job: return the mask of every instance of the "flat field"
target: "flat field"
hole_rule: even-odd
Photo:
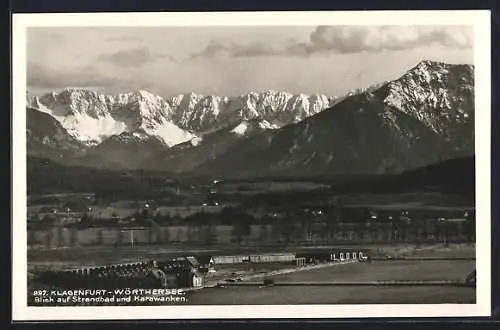
[[[188,297],[189,304],[194,305],[274,305],[289,304],[293,305],[302,304],[443,304],[447,303],[462,304],[474,304],[476,292],[474,288],[462,287],[433,287],[429,286],[401,287],[365,287],[347,286],[341,287],[335,286],[286,286],[264,287],[245,287],[214,288],[208,288],[191,293]]]
[[[462,280],[475,268],[475,260],[415,260],[401,261],[397,261],[374,261],[369,264],[364,263],[348,264],[340,266],[330,267],[314,270],[273,276],[273,279],[278,282],[296,281],[298,282],[331,281],[343,281],[356,282],[386,280]]]
[[[242,286],[241,287],[209,288],[193,292],[189,295],[189,303],[195,305],[218,305],[245,304],[249,305],[272,304],[429,304],[452,303],[475,303],[476,289],[467,287],[438,286],[419,286],[405,287],[383,286],[276,286],[272,287]],[[301,282],[340,281],[357,282],[380,280],[463,280],[475,268],[475,261],[452,260],[441,260],[439,261],[380,261],[369,264],[350,264],[313,270],[273,276],[275,282]]]

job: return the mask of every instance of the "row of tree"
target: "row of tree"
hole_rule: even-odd
[[[444,221],[432,222],[396,222],[384,224],[374,223],[356,223],[352,224],[329,222],[295,222],[283,218],[275,221],[272,225],[262,224],[256,227],[245,221],[234,222],[231,228],[231,241],[237,245],[248,244],[251,238],[259,242],[277,242],[286,243],[312,241],[328,243],[333,243],[339,240],[358,242],[404,242],[437,241],[443,242],[454,241],[475,241],[475,223],[472,218],[464,222],[448,222]],[[218,226],[210,224],[201,225],[190,223],[172,230],[173,226],[161,226],[152,220],[143,222],[149,224],[142,229],[146,232],[147,238],[138,244],[163,244],[183,241],[210,245],[220,242]],[[63,235],[64,226],[55,226],[47,230],[42,242],[37,241],[34,230],[28,230],[28,245],[41,244],[62,246],[66,245],[73,246],[78,245],[78,234],[80,230],[76,226],[68,227],[70,233]],[[133,238],[126,237],[122,228],[114,226],[115,236],[112,244],[117,246],[133,242]],[[105,244],[103,229],[98,226],[95,230],[95,237],[91,245],[101,245]]]

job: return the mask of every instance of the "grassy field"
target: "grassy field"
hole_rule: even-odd
[[[295,191],[320,189],[330,187],[326,184],[315,183],[311,182],[276,182],[270,181],[268,182],[221,182],[217,184],[217,189],[222,192],[236,192],[240,193],[253,194],[267,192],[275,192],[295,190]]]
[[[337,195],[339,203],[346,207],[369,207],[375,209],[398,210],[402,209],[417,210],[425,209],[446,211],[453,210],[461,210],[465,207],[473,208],[474,203],[460,195],[446,194],[431,192],[419,192],[417,193],[378,194],[369,193],[365,194],[343,194]],[[323,184],[303,183],[250,183],[242,185],[229,183],[217,185],[217,194],[210,197],[216,197],[220,194],[238,196],[234,202],[238,204],[247,201],[249,195],[260,193],[286,193],[292,191],[305,191],[325,188]],[[93,208],[95,214],[105,218],[114,214],[120,216],[128,216],[135,212],[138,208],[142,208],[149,201],[143,200],[122,200],[108,203],[106,202],[94,203],[84,200],[81,204]],[[164,214],[177,215],[184,217],[202,210],[208,212],[219,212],[223,207],[223,200],[219,206],[203,206],[201,200],[189,206],[176,205],[158,200],[159,211]],[[28,212],[38,212],[41,207],[52,207],[71,199],[71,196],[66,196],[62,194],[57,202],[51,204],[46,201],[32,201],[28,206]]]
[[[451,244],[447,246],[443,246],[442,244],[437,244],[433,245],[424,245],[420,246],[412,245],[406,245],[393,246],[389,245],[371,248],[367,246],[371,251],[371,256],[382,255],[389,255],[395,257],[420,258],[475,258],[476,256],[475,244]]]
[[[330,267],[312,271],[306,271],[288,274],[273,276],[273,280],[281,282],[292,281],[305,281],[309,282],[320,281],[346,281],[357,282],[380,280],[464,280],[467,275],[475,268],[475,260],[460,260],[450,261],[446,260],[432,261],[424,260],[426,261],[374,261],[369,264],[361,263],[344,265],[340,267]]]
[[[405,287],[362,287],[350,286],[346,287],[330,286],[287,286],[263,287],[247,287],[209,288],[191,293],[189,297],[189,303],[194,305],[227,304],[246,304],[250,305],[269,304],[402,304],[475,303],[475,289],[466,287],[427,287],[423,286]],[[475,267],[475,261],[380,261],[369,264],[352,264],[309,271],[278,275],[272,277],[276,282],[323,281],[342,281],[357,282],[379,280],[463,280]]]
[[[475,303],[475,289],[471,288],[443,287],[354,287],[334,287],[322,286],[320,287],[266,287],[262,288],[250,287],[209,288],[190,293],[188,297],[190,305],[231,305],[235,304],[242,305],[319,304],[414,304]]]
[[[92,208],[91,215],[96,217],[105,218],[110,218],[114,216],[124,217],[131,216],[138,210],[141,210],[148,201],[137,201],[124,200],[111,203],[95,205],[96,204],[87,204],[85,208],[90,207]],[[207,205],[206,206],[200,205],[179,206],[163,205],[158,205],[158,209],[151,212],[159,212],[164,215],[177,216],[184,218],[195,213],[203,211],[204,212],[220,212],[225,205]],[[57,204],[34,204],[28,206],[28,213],[35,213],[40,212],[40,209],[44,207],[49,208],[53,208],[57,206]]]
[[[370,207],[376,209],[433,209],[453,210],[456,209],[460,210],[467,206],[468,207],[474,207],[474,203],[472,203],[460,195],[443,194],[432,192],[424,192],[420,193],[410,193],[388,194],[369,194],[341,195],[339,200],[345,205],[363,207]]]

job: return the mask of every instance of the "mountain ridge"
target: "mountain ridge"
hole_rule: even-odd
[[[332,172],[337,173],[346,172],[386,173],[397,172],[452,158],[474,154],[474,66],[450,64],[428,60],[420,62],[396,79],[354,90],[341,97],[311,96],[269,90],[262,93],[250,92],[235,102],[226,97],[206,96],[191,93],[172,97],[173,106],[162,98],[144,90],[107,99],[105,95],[85,90],[71,89],[58,93],[47,93],[42,103],[40,98],[29,99],[64,130],[64,126],[83,113],[91,123],[94,118],[120,116],[121,120],[115,127],[107,122],[103,125],[113,134],[102,136],[100,142],[90,146],[74,137],[70,128],[66,133],[86,150],[81,157],[73,157],[71,161],[94,166],[157,169],[179,173],[198,172],[209,175],[271,175],[278,173],[285,175]],[[112,106],[116,100],[120,100],[131,106]],[[198,131],[194,134],[181,128],[189,126]],[[220,108],[220,104],[229,105],[225,110]],[[179,110],[181,104],[190,111]],[[326,103],[330,106],[326,108],[318,107]],[[175,143],[164,143],[169,139]]]
[[[388,82],[374,89],[345,98],[332,107],[302,121],[282,128],[272,135],[259,135],[245,140],[228,150],[217,159],[211,159],[194,170],[204,174],[233,176],[304,175],[311,173],[350,173],[354,174],[387,173],[396,173],[444,160],[471,155],[474,151],[474,91],[473,67],[468,65],[457,65],[428,61],[422,61],[399,78]]]
[[[299,120],[318,112],[331,105],[334,98],[318,94],[309,96],[304,94],[295,95],[282,91],[267,90],[261,93],[251,92],[233,98],[211,95],[207,96],[194,93],[182,94],[165,98],[144,90],[129,93],[110,95],[98,93],[87,89],[67,88],[60,91],[37,96],[27,97],[28,106],[49,114],[61,123],[74,138],[90,145],[101,143],[105,138],[125,132],[133,133],[135,129],[143,129],[150,135],[162,138],[166,145],[170,146],[187,141],[195,137],[245,120],[258,119],[269,122],[273,125],[280,126]],[[174,132],[163,132],[160,128],[170,125],[169,130]],[[175,138],[169,138],[168,134],[178,134]]]

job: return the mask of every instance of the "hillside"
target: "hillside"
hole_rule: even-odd
[[[423,61],[396,80],[388,82],[377,89],[368,91],[345,98],[334,106],[302,121],[279,129],[246,139],[231,147],[223,154],[199,166],[194,171],[202,174],[226,177],[289,176],[336,174],[350,175],[373,174],[394,174],[450,159],[474,155],[474,115],[473,70],[471,66],[453,65],[436,62]]]

